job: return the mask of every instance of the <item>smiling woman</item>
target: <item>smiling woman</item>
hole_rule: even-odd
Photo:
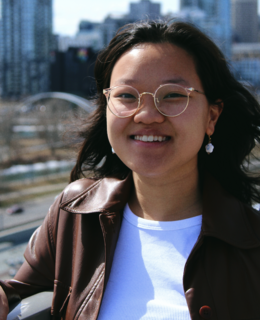
[[[259,190],[260,176],[246,171],[244,165],[256,143],[260,141],[260,107],[256,100],[231,74],[223,55],[212,41],[193,26],[181,22],[168,23],[144,22],[124,26],[100,54],[96,62],[95,73],[98,91],[96,102],[97,108],[79,129],[82,140],[76,164],[71,173],[71,183],[56,200],[41,227],[34,233],[25,253],[26,261],[12,281],[0,282],[0,320],[5,319],[10,302],[44,290],[54,290],[52,313],[57,319],[96,319],[100,320],[123,319],[178,319],[182,320],[213,319],[258,319],[260,312],[259,298],[260,294],[260,214],[250,206],[260,200]],[[93,179],[82,178],[86,171]]]
[[[197,165],[198,153],[201,147],[206,133],[209,137],[213,134],[216,122],[222,110],[221,106],[215,104],[209,105],[205,95],[196,93],[196,91],[201,93],[203,89],[201,82],[197,74],[193,58],[185,50],[168,43],[154,44],[146,43],[127,50],[117,61],[111,75],[110,85],[114,87],[120,84],[132,84],[140,94],[135,108],[131,111],[133,104],[128,101],[134,96],[127,94],[122,102],[122,94],[116,92],[116,96],[110,94],[108,98],[108,107],[113,106],[115,113],[107,112],[107,130],[109,142],[118,156],[126,166],[132,170],[134,179],[138,177],[153,177],[153,182],[157,178],[170,186],[173,182],[188,175],[190,180],[195,173],[197,181]],[[164,220],[162,207],[159,212],[155,203],[152,208],[160,215],[159,220]],[[176,214],[171,206],[168,219],[173,220]],[[193,90],[190,97],[182,85],[186,85]],[[116,113],[126,109],[124,119]],[[152,92],[156,92],[152,100]],[[155,142],[153,137],[159,137]],[[193,87],[197,88],[195,92]]]

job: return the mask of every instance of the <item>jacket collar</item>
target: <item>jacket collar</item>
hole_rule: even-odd
[[[248,214],[256,215],[255,210],[242,203],[223,189],[217,180],[210,175],[206,175],[203,191],[203,216],[202,221],[201,236],[209,236],[217,238],[237,247],[244,248],[251,248],[260,246],[260,241],[255,236],[248,219]],[[82,214],[97,213],[113,213],[121,212],[125,206],[129,198],[130,193],[133,186],[132,175],[130,174],[123,180],[115,178],[106,178],[99,180],[84,188],[84,181],[90,181],[83,179],[77,181],[68,187],[67,196],[70,199],[63,202],[60,207],[64,210],[69,212]],[[70,196],[73,192],[73,188],[77,188],[76,196]],[[260,218],[255,219],[259,225],[260,231]],[[79,189],[84,191],[79,193]],[[80,182],[82,185],[79,187]]]
[[[208,174],[207,174],[205,178],[203,192],[203,213],[201,235],[210,236],[218,238],[234,246],[242,248],[251,248],[260,246],[260,240],[255,236],[249,221],[248,216],[251,215],[257,216],[256,210],[244,204],[223,189],[218,181]],[[258,223],[258,230],[260,230],[260,221],[259,217],[254,221]]]
[[[118,212],[122,210],[125,206],[129,198],[132,187],[133,187],[132,174],[130,174],[123,180],[116,178],[106,178],[95,181],[93,180],[91,184],[89,179],[80,179],[68,186],[65,190],[67,200],[61,203],[60,207],[64,210],[70,212],[74,213],[85,214],[97,212]],[[89,186],[85,186],[87,182]]]

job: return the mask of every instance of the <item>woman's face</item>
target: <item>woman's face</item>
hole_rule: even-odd
[[[197,170],[197,156],[203,142],[205,133],[212,136],[220,111],[216,105],[209,105],[205,95],[195,92],[191,92],[188,107],[185,112],[175,118],[167,117],[159,113],[155,106],[152,95],[144,95],[141,99],[141,109],[134,115],[128,118],[118,118],[107,109],[107,133],[111,145],[122,162],[137,174],[148,177],[168,177],[175,174],[188,173],[192,170]],[[124,53],[117,61],[112,71],[110,87],[125,84],[136,88],[139,93],[146,92],[154,93],[161,84],[174,83],[188,88],[192,87],[203,92],[203,88],[196,71],[193,59],[184,49],[168,43],[158,44],[145,43],[133,48]],[[162,137],[152,142],[139,140],[144,136]]]

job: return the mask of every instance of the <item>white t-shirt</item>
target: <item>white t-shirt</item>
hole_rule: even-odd
[[[187,259],[198,237],[201,227],[202,216],[198,216],[183,220],[164,222],[148,220],[137,217],[130,209],[128,205],[124,209],[123,219],[118,241],[114,256],[111,272],[102,302],[98,320],[140,320],[138,319],[147,320],[190,320],[190,317],[184,293],[182,281],[184,268]]]

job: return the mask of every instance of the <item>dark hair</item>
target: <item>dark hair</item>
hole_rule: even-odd
[[[213,154],[209,156],[205,153],[206,136],[198,156],[199,170],[200,176],[206,171],[210,172],[221,184],[229,192],[245,203],[250,204],[254,201],[260,202],[260,194],[256,187],[260,185],[260,177],[249,173],[244,162],[248,157],[251,151],[260,140],[260,108],[258,102],[253,96],[241,83],[236,80],[230,71],[225,57],[215,44],[204,34],[193,25],[181,22],[174,22],[170,24],[152,21],[129,24],[120,29],[107,47],[98,56],[95,67],[95,75],[97,86],[97,108],[88,118],[81,132],[81,136],[84,140],[81,147],[76,164],[71,174],[71,180],[73,181],[79,178],[86,169],[92,171],[96,178],[114,175],[126,176],[130,169],[126,167],[118,157],[112,154],[106,131],[106,99],[101,90],[110,86],[110,78],[113,67],[120,56],[131,47],[141,43],[170,43],[178,46],[187,51],[194,59],[197,72],[199,76],[209,103],[218,103],[219,99],[224,103],[223,111],[217,123],[212,140],[215,147]]]

